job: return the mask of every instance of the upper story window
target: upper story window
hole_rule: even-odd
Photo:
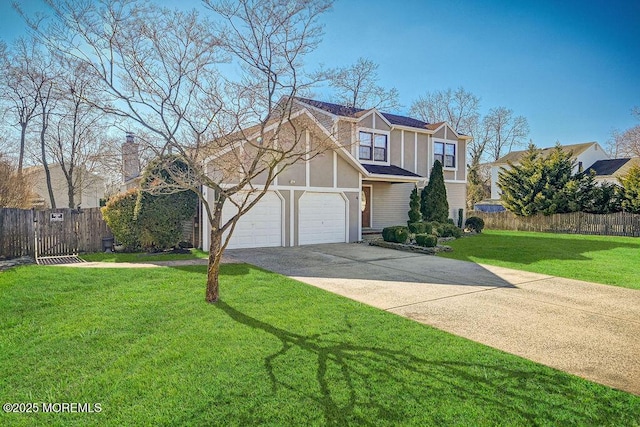
[[[359,131],[359,159],[364,160],[386,162],[388,161],[388,136],[385,134],[380,134],[371,132]]]
[[[444,167],[449,168],[456,168],[456,144],[452,143],[438,142],[434,142],[434,161],[439,160]]]

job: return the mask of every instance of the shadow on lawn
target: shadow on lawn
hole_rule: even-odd
[[[475,240],[462,242],[461,248],[454,248],[454,253],[464,253],[464,257],[453,255],[452,258],[460,259],[475,262],[478,257],[482,259],[530,264],[545,260],[565,260],[592,261],[592,258],[584,254],[588,252],[600,252],[623,248],[638,250],[640,246],[634,242],[625,243],[620,241],[602,240],[592,240],[585,236],[570,237],[565,234],[563,238],[555,237],[551,233],[539,235],[535,237],[528,235],[520,235],[484,234],[470,238]]]
[[[421,358],[407,351],[388,346],[360,345],[330,338],[349,331],[333,331],[326,334],[300,335],[272,325],[241,312],[221,300],[217,306],[235,321],[271,335],[281,342],[280,349],[264,358],[264,368],[270,380],[273,392],[284,389],[316,402],[321,408],[326,425],[367,425],[412,423],[411,419],[431,422],[464,419],[462,415],[471,410],[470,420],[483,420],[488,423],[522,421],[545,423],[568,419],[593,422],[593,416],[602,417],[601,421],[616,419],[615,410],[606,399],[614,399],[615,395],[601,396],[596,400],[595,392],[590,398],[597,407],[587,407],[574,403],[585,397],[575,385],[578,380],[558,371],[504,366],[500,358],[493,364]],[[300,351],[317,360],[315,378],[304,378],[301,386],[298,372],[287,370],[286,358],[294,358],[296,363],[301,363]],[[308,388],[309,382],[317,382],[317,387]]]

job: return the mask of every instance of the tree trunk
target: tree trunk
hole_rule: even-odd
[[[222,242],[222,233],[217,229],[212,229],[210,236],[210,243],[208,263],[207,278],[206,296],[205,298],[208,303],[214,303],[218,301],[219,297],[219,273],[222,254],[221,246]]]
[[[18,173],[21,174],[23,169],[24,156],[25,148],[25,143],[26,133],[27,123],[21,123],[20,149],[19,154]]]
[[[48,193],[50,198],[51,208],[56,210],[56,205],[55,198],[52,186],[50,170],[48,166],[48,163],[46,159],[45,140],[46,125],[43,124],[40,137],[41,141],[41,149],[42,161],[45,174]]]

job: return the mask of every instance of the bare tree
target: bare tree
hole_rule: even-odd
[[[640,124],[623,131],[617,130],[612,131],[611,137],[607,144],[609,153],[612,157],[617,158],[620,156],[627,156],[631,157],[636,156],[640,156]],[[640,121],[640,107],[635,107],[631,110],[633,115]]]
[[[0,208],[29,208],[31,205],[31,200],[33,196],[32,189],[32,184],[29,177],[24,174],[18,172],[9,160],[0,155]]]
[[[398,91],[395,88],[387,89],[377,84],[379,78],[377,72],[379,65],[370,60],[360,57],[355,64],[345,67],[331,69],[322,73],[328,81],[330,86],[336,91],[335,98],[338,103],[354,108],[377,108],[381,110],[395,110],[400,108]]]
[[[320,42],[321,30],[316,18],[332,5],[329,0],[242,0],[234,2],[205,0],[205,4],[217,19],[212,23],[194,11],[183,12],[132,1],[105,0],[99,3],[80,0],[43,0],[54,12],[55,20],[44,35],[48,43],[86,66],[101,82],[98,106],[105,112],[130,120],[155,135],[154,147],[161,157],[172,151],[186,160],[190,168],[175,171],[168,186],[157,185],[145,190],[168,192],[189,189],[197,193],[211,227],[206,302],[216,302],[219,297],[219,269],[221,258],[239,218],[255,205],[265,193],[277,175],[289,165],[314,155],[321,147],[310,147],[305,136],[311,127],[308,117],[293,108],[295,95],[310,84],[302,72],[302,58]],[[224,203],[232,203],[238,212],[225,222],[221,221]],[[235,72],[222,75],[219,64],[223,59],[229,62],[224,68]],[[39,28],[31,21],[32,28]]]
[[[87,72],[86,65],[72,61],[60,59],[66,72],[58,77],[55,96],[57,100],[55,110],[51,116],[52,129],[47,138],[47,144],[51,157],[59,164],[66,182],[68,201],[69,208],[75,208],[77,203],[76,196],[92,184],[92,173],[99,157],[100,141],[101,136],[106,130],[101,111],[94,107],[93,89],[98,84],[92,73]]]
[[[424,121],[430,123],[435,123],[443,121],[447,122],[458,132],[467,135],[471,135],[479,120],[480,115],[479,110],[480,100],[477,96],[470,92],[466,91],[462,86],[454,91],[451,89],[429,92],[419,97],[412,105],[410,111],[411,115]]]
[[[3,80],[1,96],[4,101],[8,103],[8,117],[18,125],[20,130],[20,137],[18,163],[17,169],[20,174],[23,168],[26,148],[26,138],[29,125],[34,117],[39,114],[39,95],[43,81],[40,77],[42,72],[42,52],[36,40],[19,38],[5,54],[0,56],[0,64],[3,74]]]
[[[523,116],[514,116],[513,110],[502,107],[498,107],[490,110],[488,114],[483,119],[482,126],[486,129],[487,139],[487,147],[492,160],[496,161],[504,154],[510,152],[514,147],[521,146],[524,142],[529,133],[529,127],[527,119]]]

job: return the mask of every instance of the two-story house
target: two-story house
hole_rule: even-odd
[[[317,156],[297,163],[282,171],[263,198],[239,220],[228,247],[232,248],[278,246],[293,246],[306,244],[361,241],[363,231],[407,223],[410,193],[414,187],[425,187],[435,159],[442,162],[451,218],[457,221],[459,209],[464,209],[466,201],[466,168],[465,164],[466,144],[470,137],[457,134],[446,122],[431,124],[412,118],[381,112],[376,109],[357,109],[330,103],[301,98],[295,98],[296,117],[306,116],[315,128],[307,131],[307,143],[313,146],[315,138],[329,138],[334,144],[334,148]],[[209,223],[202,221],[203,248],[209,248]],[[233,205],[225,205],[222,218],[228,218],[235,213]],[[208,198],[213,202],[213,192],[209,190]]]

